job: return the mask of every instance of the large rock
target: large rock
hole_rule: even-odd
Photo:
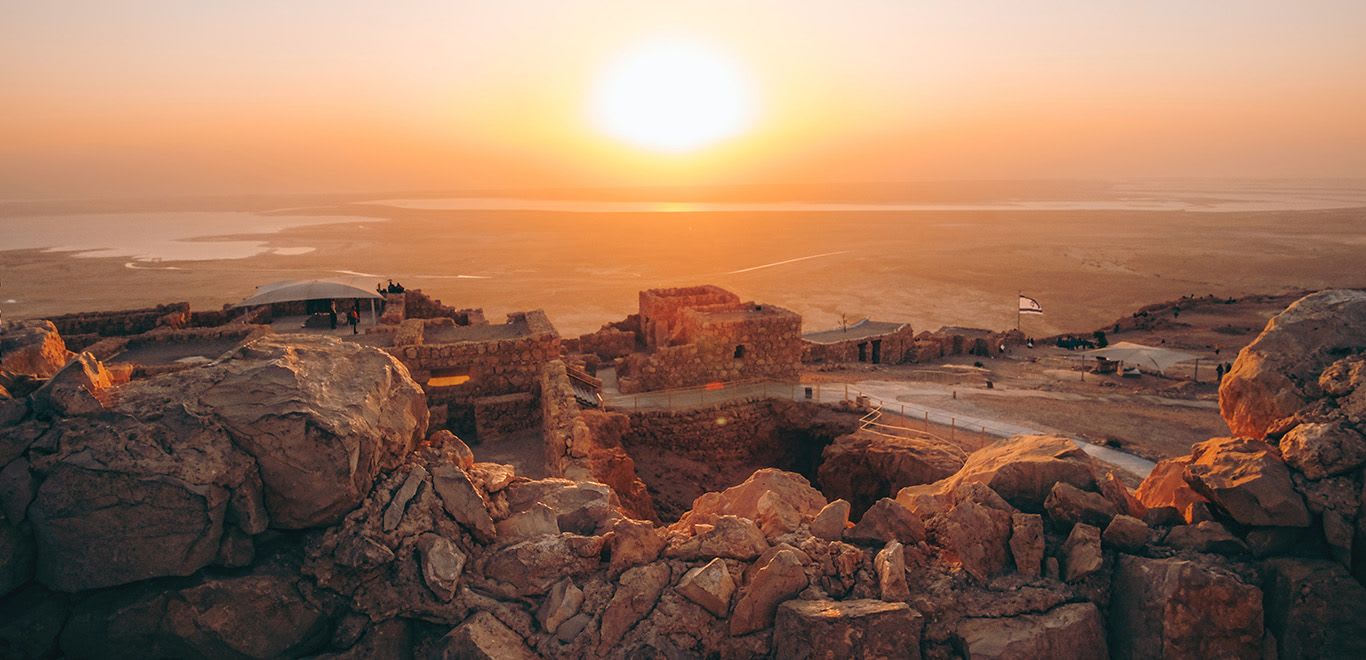
[[[1321,372],[1345,352],[1353,351],[1366,344],[1366,290],[1328,290],[1304,297],[1270,320],[1260,335],[1241,350],[1230,371],[1221,382],[1219,392],[1221,414],[1234,435],[1261,439],[1274,423],[1293,414],[1321,395],[1318,382]]]
[[[1064,579],[1069,582],[1081,580],[1100,569],[1103,563],[1101,532],[1097,527],[1078,522],[1072,529],[1061,548],[1063,563],[1062,569]]]
[[[924,617],[904,603],[890,603],[877,600],[793,600],[782,604],[778,609],[774,633],[774,657],[798,659],[892,658],[916,660],[920,658],[920,639]]]
[[[928,438],[888,437],[862,431],[838,438],[823,450],[818,476],[823,492],[830,497],[842,498],[851,502],[855,511],[862,512],[880,498],[892,496],[906,486],[931,483],[952,475],[963,466],[966,456],[960,448],[947,442]]]
[[[1176,558],[1152,559],[1121,554],[1114,574],[1108,619],[1112,654],[1116,659],[1201,658],[1223,657],[1252,658],[1261,657],[1263,608],[1261,591],[1225,569]]]
[[[236,445],[256,458],[273,527],[287,530],[331,524],[360,503],[381,468],[391,469],[425,436],[428,416],[424,394],[401,363],[384,352],[327,337],[267,336],[243,345],[223,360],[195,372],[208,382],[195,401],[200,410],[213,415],[231,434]]]
[[[1042,517],[1037,514],[1016,513],[1012,515],[1011,530],[1009,545],[1017,571],[1026,577],[1036,577],[1040,575],[1045,549],[1044,531]]]
[[[1256,526],[1306,527],[1311,519],[1303,499],[1294,488],[1289,471],[1274,448],[1261,441],[1241,438],[1215,438],[1192,446],[1191,463],[1186,466],[1184,476],[1191,487],[1225,511],[1240,524]]]
[[[1101,494],[1083,491],[1065,482],[1058,482],[1052,489],[1044,505],[1051,521],[1061,529],[1068,529],[1076,523],[1084,523],[1098,527],[1104,528],[1117,513],[1115,505]]]
[[[22,530],[7,520],[4,514],[0,512],[0,597],[4,596],[28,581],[33,572],[34,546],[32,538]]]
[[[669,557],[687,560],[692,560],[718,557],[745,560],[754,559],[770,547],[763,533],[753,521],[735,516],[727,515],[717,518],[712,525],[696,525],[693,536],[667,548],[666,553]]]
[[[845,533],[845,538],[852,542],[879,545],[895,540],[904,544],[913,545],[924,540],[925,536],[924,526],[919,517],[893,499],[883,498],[875,503],[863,516],[861,520]]]
[[[1348,472],[1366,463],[1366,439],[1358,432],[1338,422],[1326,423],[1303,423],[1296,426],[1279,441],[1279,448],[1286,462],[1311,479],[1320,479]]]
[[[103,364],[87,351],[70,361],[33,394],[32,407],[40,415],[54,417],[98,414],[106,407],[114,381],[113,377]]]
[[[523,639],[491,613],[482,610],[475,613],[443,638],[439,657],[443,660],[533,660],[537,657],[526,645]]]
[[[759,501],[766,493],[773,492],[773,496],[791,506],[804,521],[814,517],[827,503],[825,497],[800,475],[771,468],[765,468],[756,471],[743,483],[720,492],[711,492],[703,494],[694,501],[692,509],[682,515],[672,527],[678,529],[688,529],[695,524],[712,524],[719,516],[732,515],[757,521],[760,517]]]
[[[603,542],[602,538],[580,537],[566,533],[556,536],[543,536],[500,548],[483,559],[482,573],[501,584],[502,590],[509,595],[524,596],[543,594],[563,578],[586,574],[597,569]]]
[[[1062,605],[1042,614],[1026,614],[1010,617],[966,619],[958,625],[957,635],[970,660],[1011,660],[1019,658],[1055,658],[1104,660],[1109,657],[1107,653],[1105,632],[1099,610],[1092,602]]]
[[[671,572],[667,563],[658,562],[652,564],[628,569],[620,577],[618,586],[602,615],[600,630],[599,652],[605,655],[615,646],[630,629],[654,607],[665,587],[669,584]]]
[[[828,504],[815,516],[810,525],[810,531],[813,536],[826,540],[836,541],[840,540],[849,524],[849,517],[851,510],[851,505],[847,500],[837,499]]]
[[[896,541],[891,541],[874,556],[874,569],[877,574],[881,599],[889,602],[904,601],[910,597],[909,589],[906,578],[906,569],[904,545]]]
[[[120,385],[100,411],[59,418],[40,440],[45,451],[29,454],[33,472],[41,481],[28,512],[39,548],[38,578],[53,588],[69,591],[114,585],[157,576],[187,575],[216,560],[227,524],[243,535],[259,534],[268,526],[287,529],[334,523],[359,503],[382,467],[391,467],[425,430],[426,412],[422,393],[401,365],[384,353],[327,338],[271,338],[254,342],[213,364]],[[86,369],[79,360],[67,367]]]
[[[606,533],[620,515],[615,509],[613,493],[609,487],[599,483],[552,478],[512,483],[505,490],[510,511],[515,512],[526,511],[538,503],[548,507],[555,513],[559,530],[585,535]]]
[[[1191,457],[1187,455],[1158,462],[1136,490],[1135,497],[1148,512],[1155,514],[1166,511],[1171,512],[1171,517],[1178,518],[1188,523],[1197,522],[1208,501],[1205,497],[1196,492],[1185,479],[1185,469],[1191,462]]]
[[[678,592],[688,599],[699,605],[719,618],[724,618],[729,610],[730,602],[736,588],[735,583],[724,561],[717,557],[704,566],[691,569],[684,574],[677,587]]]
[[[1335,362],[1323,371],[1319,378],[1320,389],[1334,399],[1339,411],[1349,420],[1359,425],[1366,420],[1366,355],[1350,355]]]
[[[1212,521],[1202,521],[1192,525],[1182,525],[1171,528],[1162,540],[1163,544],[1174,548],[1215,554],[1234,555],[1246,553],[1249,548],[1220,523]]]
[[[928,526],[928,536],[934,544],[942,547],[948,560],[958,562],[966,572],[980,582],[984,582],[1001,573],[1009,566],[1009,551],[1008,544],[1012,529],[1012,512],[983,505],[974,501],[964,500],[953,506],[948,512],[931,517]]]
[[[1366,658],[1366,625],[1361,609],[1366,603],[1366,590],[1342,567],[1332,562],[1303,559],[1280,558],[1266,561],[1263,565],[1266,619],[1268,627],[1276,638],[1281,658]]]
[[[909,499],[918,493],[936,491],[942,493],[952,492],[963,482],[977,482],[989,486],[1013,506],[1029,512],[1040,512],[1055,483],[1062,482],[1086,490],[1095,488],[1095,472],[1091,458],[1069,439],[1055,436],[1017,436],[1006,441],[995,443],[970,454],[962,468],[952,476],[928,486],[911,486],[899,492],[897,498],[910,508]]]
[[[729,630],[732,635],[742,635],[769,627],[780,603],[794,597],[808,586],[808,581],[799,555],[793,550],[784,548],[777,551],[761,566],[757,566],[750,581],[742,590],[729,622]]]
[[[258,570],[243,576],[201,579],[188,586],[175,588],[153,585],[138,585],[102,592],[81,603],[61,634],[61,650],[70,657],[146,658],[151,657],[204,657],[267,658],[303,655],[317,650],[328,641],[331,608],[305,596],[299,578],[286,568]]]
[[[54,324],[46,320],[5,321],[0,333],[0,370],[47,379],[57,373],[72,357]]]

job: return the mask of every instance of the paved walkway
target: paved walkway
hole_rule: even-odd
[[[1117,466],[1140,477],[1146,477],[1155,466],[1155,462],[1118,450],[1082,441],[1060,430],[1030,426],[960,412],[924,403],[928,391],[924,383],[887,381],[861,381],[853,383],[826,383],[802,385],[798,383],[769,381],[732,384],[712,389],[694,388],[634,394],[621,394],[617,388],[614,370],[599,370],[598,377],[604,381],[604,399],[607,407],[622,410],[644,409],[649,410],[689,409],[738,400],[770,398],[831,403],[854,398],[860,394],[870,396],[883,405],[884,412],[899,414],[910,419],[926,419],[933,423],[961,428],[1003,438],[1019,435],[1059,435],[1070,438],[1076,445],[1091,456]],[[808,387],[812,389],[811,399],[805,396]]]

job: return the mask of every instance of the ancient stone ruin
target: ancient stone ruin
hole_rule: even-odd
[[[216,359],[157,374],[111,368],[92,352],[72,353],[53,323],[6,324],[0,391],[0,655],[8,657],[390,657],[1255,658],[1366,657],[1366,510],[1366,292],[1330,291],[1309,295],[1278,315],[1239,356],[1220,390],[1220,407],[1235,437],[1210,439],[1160,466],[1133,491],[1065,438],[1025,435],[975,449],[876,439],[844,425],[851,411],[802,403],[754,415],[746,429],[772,428],[796,449],[724,489],[701,493],[665,516],[638,474],[633,450],[757,453],[771,448],[713,436],[717,414],[615,413],[584,407],[571,381],[568,353],[613,352],[629,333],[635,369],[665,368],[674,350],[768,356],[774,369],[794,369],[802,348],[787,312],[701,289],[643,297],[640,317],[565,350],[534,313],[511,318],[505,329],[443,316],[399,322],[380,346],[298,335],[255,333]],[[468,401],[526,393],[511,409],[543,433],[547,478],[533,479],[485,461],[445,425],[433,425],[430,402],[440,388],[472,384]],[[829,437],[814,444],[793,434],[804,425]],[[462,384],[432,385],[432,378],[462,375]]]

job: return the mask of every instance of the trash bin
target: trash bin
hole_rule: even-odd
[[[804,388],[805,392],[805,398],[809,400],[813,398],[813,387],[808,386]]]

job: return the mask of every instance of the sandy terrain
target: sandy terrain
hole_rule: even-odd
[[[710,282],[734,289],[743,296],[790,307],[804,316],[807,330],[834,327],[840,315],[912,322],[918,328],[958,325],[1005,327],[1015,324],[1014,295],[1021,289],[1042,301],[1046,316],[1025,318],[1025,330],[1036,335],[1096,328],[1142,305],[1187,294],[1231,295],[1336,286],[1366,286],[1366,271],[1353,267],[1366,253],[1366,210],[1218,213],[1110,211],[960,211],[804,213],[575,213],[423,210],[334,203],[284,211],[301,217],[371,215],[356,222],[290,228],[275,234],[226,237],[234,241],[262,241],[273,252],[237,259],[137,262],[125,257],[75,257],[35,250],[0,251],[0,303],[8,316],[19,317],[187,300],[197,307],[215,307],[247,297],[258,284],[284,278],[338,277],[340,270],[371,274],[358,280],[370,286],[385,276],[432,293],[451,305],[484,307],[490,318],[521,309],[544,308],[564,335],[586,332],[635,310],[639,289]]]

